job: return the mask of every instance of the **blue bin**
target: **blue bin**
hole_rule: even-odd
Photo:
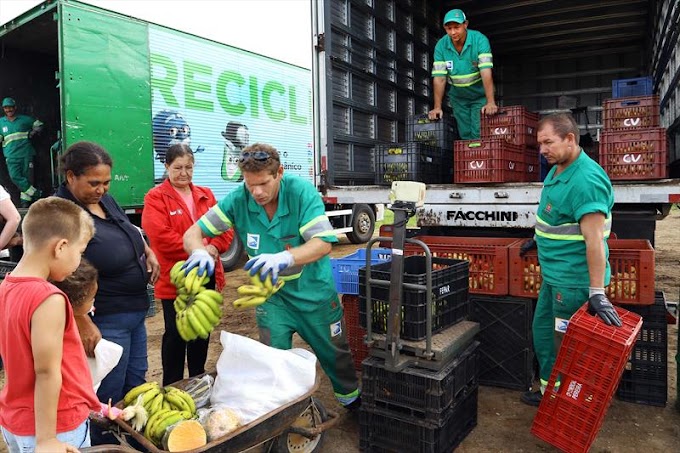
[[[331,259],[332,270],[337,292],[341,294],[352,295],[357,295],[359,292],[359,269],[366,266],[366,249],[360,249],[355,252],[342,258]],[[371,264],[378,264],[391,261],[391,249],[385,248],[375,248],[371,250]]]
[[[612,80],[612,94],[613,98],[619,98],[635,96],[648,96],[653,94],[652,77],[641,77],[637,78]]]

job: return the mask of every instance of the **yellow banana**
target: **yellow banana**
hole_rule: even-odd
[[[184,286],[189,294],[193,291],[193,285],[195,280],[197,276],[198,269],[199,268],[195,267],[189,271],[184,282]]]
[[[154,388],[159,388],[158,382],[153,381],[151,382],[147,382],[135,387],[129,391],[124,397],[123,401],[124,401],[125,406],[132,404],[136,401],[137,397],[143,393]]]
[[[255,307],[265,302],[267,298],[263,296],[245,296],[234,301],[233,303],[234,307],[238,309]]]
[[[185,309],[186,309],[186,303],[179,297],[178,297],[174,300],[173,304],[175,312],[179,312]]]
[[[193,315],[197,318],[201,325],[208,334],[213,331],[213,325],[210,321],[204,314],[202,310],[196,305],[192,304],[187,310],[193,313]]]
[[[203,278],[202,285],[203,286],[207,285],[210,281],[210,276],[206,273],[205,277]]]
[[[189,420],[193,418],[194,418],[194,413],[193,413],[189,411],[180,411],[181,414],[185,420]]]
[[[191,341],[195,340],[198,336],[198,334],[192,326],[188,319],[188,313],[186,309],[183,313],[184,313],[183,320],[185,332],[190,341]]]
[[[197,273],[192,283],[192,293],[194,294],[198,293],[203,283],[203,279],[207,276],[207,272],[205,269],[201,275]]]
[[[186,262],[183,260],[179,260],[181,261],[176,262],[172,267],[169,274],[171,278],[176,277],[176,276],[180,271],[181,266]]]
[[[209,331],[204,327],[196,316],[193,310],[188,309],[184,311],[185,312],[188,323],[198,335],[200,337],[204,339],[209,338]]]
[[[167,395],[166,395],[162,404],[162,409],[172,409],[172,407],[170,403],[167,399]]]
[[[274,284],[273,290],[272,290],[270,295],[272,295],[276,293],[285,285],[285,281],[283,280],[278,280],[276,284],[275,286]]]
[[[251,276],[250,275],[250,279],[252,284],[260,287],[264,287],[264,284],[261,279],[260,276],[259,272],[258,272]]]
[[[267,275],[267,276],[263,283],[264,283],[264,288],[266,288],[267,292],[267,293],[271,293],[271,292],[273,289],[273,285],[271,277],[271,275]]]
[[[204,296],[213,300],[217,303],[218,306],[222,305],[223,299],[223,298],[222,294],[217,291],[211,289],[207,289],[203,291],[198,294],[203,297]]]
[[[176,320],[176,324],[178,332],[180,336],[183,340],[187,342],[192,340],[196,338],[196,336],[193,331],[193,329],[190,329],[188,323],[186,319],[186,310],[183,310],[177,313]]]
[[[195,299],[192,306],[196,306],[196,309],[200,310],[207,319],[212,327],[216,326],[219,322],[221,317],[216,315],[211,308],[208,303],[200,299]]]
[[[208,307],[209,307],[213,314],[219,318],[222,318],[222,313],[221,302],[217,302],[208,295],[204,295],[206,291],[203,291],[196,296],[193,303],[200,301]]]
[[[237,288],[237,294],[244,296],[249,295],[262,296],[266,296],[270,293],[265,287],[261,287],[254,285],[242,285]]]

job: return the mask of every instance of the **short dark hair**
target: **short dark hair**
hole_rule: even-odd
[[[165,157],[165,162],[168,166],[175,160],[186,155],[190,156],[192,161],[194,161],[194,156],[193,152],[189,146],[185,144],[174,144],[167,149]]]
[[[51,239],[56,238],[74,241],[79,239],[84,230],[89,233],[91,238],[94,234],[94,223],[91,216],[83,209],[72,201],[53,196],[38,200],[31,205],[22,223],[22,231],[24,238],[25,248],[29,250],[40,247]]]
[[[255,143],[243,149],[241,153],[242,158],[239,161],[239,167],[241,171],[254,173],[263,171],[267,171],[273,175],[276,175],[281,165],[279,154],[275,147],[262,143]],[[254,158],[243,158],[244,155],[257,152],[263,152],[269,155],[269,159],[263,160],[258,160]]]
[[[552,125],[554,131],[563,141],[570,132],[575,135],[575,142],[578,146],[580,139],[580,133],[578,125],[573,116],[568,113],[555,113],[544,117],[538,122],[537,131],[541,130],[548,124]]]
[[[76,176],[81,176],[89,169],[101,164],[107,165],[112,168],[113,164],[112,160],[108,152],[102,147],[96,143],[85,141],[80,141],[70,146],[60,159],[60,167],[63,175],[70,171]]]
[[[97,269],[86,259],[82,258],[79,266],[76,271],[61,282],[51,282],[67,295],[69,300],[73,307],[78,307],[88,302],[85,298],[91,291],[97,281],[98,275]]]

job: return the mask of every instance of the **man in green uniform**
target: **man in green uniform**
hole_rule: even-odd
[[[2,144],[9,175],[12,181],[20,190],[21,207],[28,207],[32,201],[38,200],[40,193],[29,181],[29,171],[32,160],[35,155],[35,151],[29,139],[41,130],[43,123],[29,116],[16,113],[16,101],[10,97],[5,97],[2,102],[2,107],[5,114],[0,120],[0,144]]]
[[[442,103],[447,83],[450,85],[449,98],[457,124],[458,130],[461,140],[478,139],[480,135],[480,113],[492,115],[497,112],[494,95],[494,87],[492,75],[493,60],[489,42],[485,35],[475,30],[468,30],[468,22],[464,13],[459,8],[448,12],[444,18],[444,28],[447,34],[437,42],[434,52],[434,62],[432,71],[434,95],[434,107],[429,113],[429,119],[434,120],[442,117]]]
[[[274,283],[281,277],[286,285],[255,309],[261,342],[276,348],[287,349],[292,348],[292,335],[296,332],[310,345],[332,383],[336,397],[343,406],[354,409],[360,404],[358,385],[345,332],[343,309],[336,292],[328,253],[337,240],[319,194],[311,183],[297,176],[285,174],[277,150],[269,145],[257,143],[242,149],[239,165],[245,182],[221,200],[184,234],[185,249],[190,255],[185,264],[186,271],[198,266],[200,274],[206,268],[211,274],[215,264],[202,243],[203,237],[215,237],[233,227],[244,245],[250,258],[245,267],[254,276],[257,272],[263,281],[270,273]]]
[[[521,399],[524,403],[538,406],[552,371],[560,344],[572,315],[588,300],[590,312],[599,316],[602,321],[609,325],[621,326],[621,322],[615,310],[605,295],[604,288],[610,281],[610,270],[607,241],[611,228],[611,211],[614,203],[613,190],[608,176],[599,164],[589,158],[579,145],[579,128],[573,117],[567,114],[556,114],[543,118],[538,125],[538,141],[541,153],[553,167],[545,179],[536,217],[535,235],[542,276],[542,282],[532,326],[534,347],[538,359],[540,372],[540,391],[523,393]]]

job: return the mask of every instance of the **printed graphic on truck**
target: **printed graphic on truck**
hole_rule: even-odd
[[[165,176],[164,159],[167,148],[175,143],[188,143],[195,152],[194,182],[211,188],[219,200],[243,179],[237,164],[241,150],[247,145],[258,142],[270,143],[278,149],[286,171],[312,180],[314,168],[311,113],[311,76],[310,71],[251,53],[158,27],[150,26],[149,31],[154,152],[154,179],[159,182]]]

